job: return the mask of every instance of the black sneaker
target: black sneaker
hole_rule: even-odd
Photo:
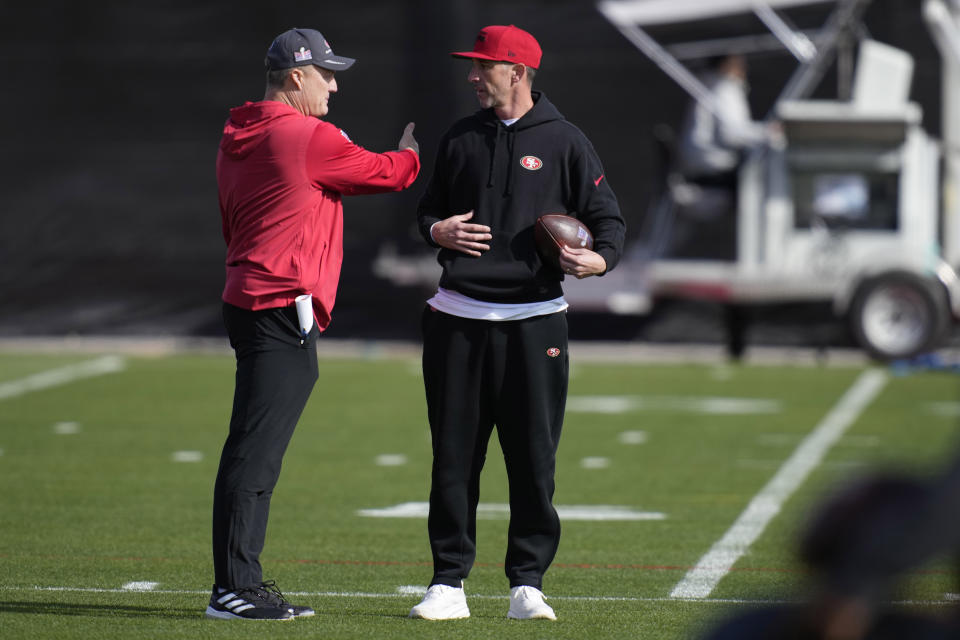
[[[207,618],[238,620],[242,619],[251,620],[292,620],[294,615],[289,608],[278,606],[273,597],[269,597],[267,592],[257,587],[252,587],[230,590],[222,589],[214,585],[210,601],[205,613]]]
[[[260,588],[264,593],[264,597],[270,602],[276,606],[287,609],[295,617],[307,617],[315,615],[315,611],[310,607],[306,606],[294,605],[287,601],[276,585],[275,581],[272,580],[261,583]]]

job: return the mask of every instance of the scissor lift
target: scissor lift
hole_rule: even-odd
[[[780,45],[798,61],[768,116],[783,124],[784,144],[755,150],[741,166],[735,216],[735,247],[729,259],[676,258],[656,241],[671,235],[654,233],[652,244],[643,248],[643,260],[632,262],[603,288],[609,310],[639,312],[645,300],[666,296],[707,298],[735,305],[793,302],[831,302],[836,313],[848,319],[853,334],[863,348],[877,359],[905,358],[937,348],[960,311],[960,285],[955,268],[960,264],[960,206],[953,194],[958,175],[955,147],[960,149],[960,28],[960,2],[929,0],[920,5],[944,61],[944,97],[955,109],[944,108],[944,142],[932,140],[922,128],[922,110],[908,99],[913,60],[907,52],[861,37],[860,22],[870,0],[606,0],[597,6],[606,18],[692,97],[715,112],[708,91],[682,61],[732,51],[744,52]],[[751,13],[766,27],[766,33],[661,45],[648,31],[660,25],[728,18]],[[681,207],[696,206],[696,188],[670,172],[653,228],[669,228]],[[799,31],[787,20],[786,9],[816,4],[830,10],[824,25],[816,31]],[[808,98],[836,60],[841,84],[838,100],[812,100]],[[597,296],[599,291],[577,283],[565,284],[568,297]]]

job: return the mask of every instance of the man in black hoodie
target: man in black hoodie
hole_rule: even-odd
[[[435,571],[426,595],[409,616],[433,620],[469,617],[462,583],[474,563],[480,474],[494,424],[504,455],[510,487],[510,519],[505,570],[511,589],[508,617],[557,619],[542,593],[542,577],[556,555],[561,525],[552,503],[556,453],[564,414],[568,375],[566,307],[561,284],[565,273],[578,278],[602,275],[614,267],[622,253],[625,225],[592,144],[531,84],[542,54],[538,42],[528,33],[512,25],[482,28],[471,51],[452,54],[473,61],[468,78],[483,109],[455,123],[441,140],[433,177],[418,209],[419,228],[428,244],[440,248],[438,261],[444,267],[437,294],[429,300],[423,316],[423,371],[434,456],[428,525]],[[595,237],[594,249],[562,249],[559,269],[540,261],[533,234],[535,218],[548,213],[566,213],[584,221]]]

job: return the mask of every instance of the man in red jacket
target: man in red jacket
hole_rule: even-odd
[[[237,361],[236,384],[229,434],[223,449],[214,491],[213,524],[214,588],[205,614],[212,618],[284,620],[315,613],[308,607],[290,605],[272,582],[263,582],[259,556],[263,547],[271,495],[279,475],[282,458],[318,375],[315,347],[318,336],[330,323],[342,261],[342,196],[404,190],[412,184],[421,168],[412,122],[405,127],[396,152],[373,153],[353,143],[342,130],[320,119],[328,113],[330,96],[338,91],[335,72],[349,68],[355,60],[336,55],[318,30],[292,29],[275,38],[266,55],[267,83],[264,99],[233,108],[225,125],[216,164],[223,232],[227,247],[223,315]]]

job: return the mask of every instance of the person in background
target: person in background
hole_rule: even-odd
[[[746,59],[740,55],[723,55],[710,60],[707,71],[701,80],[709,92],[711,105],[692,100],[685,115],[678,138],[677,151],[677,168],[687,180],[702,185],[735,188],[738,168],[745,152],[770,142],[779,137],[779,125],[753,121],[748,101],[747,66]]]
[[[748,99],[747,62],[742,55],[727,54],[710,59],[707,71],[701,79],[709,93],[709,101],[690,100],[676,143],[674,170],[678,172],[696,195],[682,207],[673,221],[671,257],[683,259],[716,260],[733,261],[737,256],[736,208],[738,200],[739,167],[749,150],[769,145],[779,145],[782,141],[782,126],[778,123],[763,123],[752,120]],[[732,359],[739,360],[745,349],[745,333],[749,320],[747,307],[737,304],[727,304],[724,321],[727,334],[727,350]]]

